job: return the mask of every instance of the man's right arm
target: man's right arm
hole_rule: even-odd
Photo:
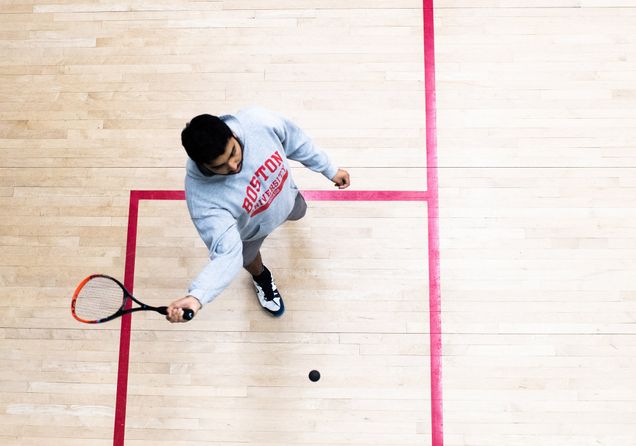
[[[199,233],[209,249],[209,262],[192,282],[185,297],[176,300],[169,305],[167,318],[172,322],[183,322],[183,308],[189,308],[196,312],[204,305],[210,302],[220,294],[230,283],[242,267],[242,242],[235,221],[222,218],[220,220],[208,215],[205,219],[200,218],[192,219]],[[226,224],[222,224],[224,219]]]

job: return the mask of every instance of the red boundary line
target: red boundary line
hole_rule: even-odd
[[[432,446],[443,446],[443,407],[442,384],[442,340],[441,307],[440,264],[439,233],[438,164],[437,154],[436,99],[434,28],[434,11],[433,0],[423,0],[423,24],[426,118],[427,187],[428,195],[428,231],[429,271],[429,311],[430,349]]]
[[[435,70],[433,0],[423,0],[423,21],[426,117],[427,191],[303,191],[303,195],[310,201],[428,201],[429,300],[430,337],[431,402],[432,446],[443,446],[442,354],[441,307],[438,192]],[[126,315],[121,318],[121,329],[113,446],[124,446],[128,375],[131,331],[131,315]],[[124,285],[132,292],[134,284],[137,230],[140,200],[185,200],[185,191],[145,191],[133,190],[130,194],[130,199]]]
[[[307,200],[316,201],[427,201],[429,197],[428,193],[424,191],[351,191],[347,190],[343,191],[337,190],[332,191],[322,190],[306,190],[301,192]],[[135,190],[131,192],[131,205],[133,200],[185,200],[185,192],[182,190]]]
[[[131,314],[127,314],[121,317],[121,326],[118,370],[113,444],[117,446],[124,446],[126,410],[129,359],[131,330]],[[134,285],[134,270],[135,266],[137,233],[139,202],[139,193],[131,190],[130,197],[126,252],[124,283],[125,287],[132,292]],[[128,304],[129,306],[133,303],[129,300]]]

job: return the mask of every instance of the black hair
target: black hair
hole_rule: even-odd
[[[227,124],[217,117],[207,114],[202,114],[192,119],[183,130],[181,134],[181,138],[182,144],[190,158],[198,165],[209,163],[220,156],[224,153],[229,140],[233,135],[232,131]]]

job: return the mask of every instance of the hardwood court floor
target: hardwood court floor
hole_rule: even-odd
[[[501,2],[437,2],[436,38],[438,77],[438,125],[441,190],[440,194],[444,352],[444,406],[446,443],[456,445],[636,445],[636,395],[632,382],[636,372],[636,283],[633,272],[636,265],[635,223],[636,97],[633,90],[636,11],[636,2],[607,1]]]
[[[349,169],[356,190],[426,190],[422,2],[411,0],[292,1],[242,0],[173,2],[4,0],[0,8],[0,264],[0,445],[112,445],[120,331],[118,322],[98,327],[81,326],[70,317],[69,298],[77,282],[94,271],[123,277],[130,190],[182,189],[185,157],[178,141],[181,128],[196,113],[229,113],[255,103],[294,118],[341,166]],[[636,3],[629,0],[499,0],[435,1],[443,330],[444,440],[450,446],[587,445],[636,445],[636,377],[635,110]],[[264,257],[276,272],[289,310],[282,320],[270,320],[257,308],[244,273],[191,323],[173,327],[154,314],[133,317],[126,427],[126,445],[430,445],[426,205],[414,203],[311,202],[308,218],[280,229],[264,246]],[[183,202],[148,202],[140,207],[135,293],[158,305],[181,295],[206,258]],[[295,166],[293,173],[302,189],[331,189],[322,177]],[[317,384],[305,377],[314,367],[324,375]]]

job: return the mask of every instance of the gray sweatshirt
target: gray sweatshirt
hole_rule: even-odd
[[[232,115],[220,116],[243,145],[243,162],[241,171],[236,175],[204,176],[190,158],[187,163],[185,185],[187,205],[195,227],[208,248],[210,261],[190,285],[188,294],[194,296],[203,304],[209,303],[227,287],[242,267],[242,241],[250,241],[265,237],[286,220],[293,208],[298,190],[292,179],[288,159],[295,160],[330,179],[334,177],[337,170],[323,151],[317,148],[298,126],[281,116],[260,108],[249,108]]]

